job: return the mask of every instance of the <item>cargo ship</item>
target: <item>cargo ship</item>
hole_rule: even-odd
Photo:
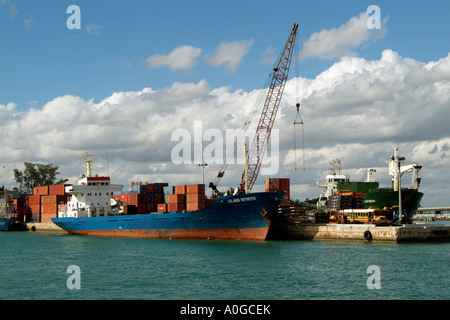
[[[111,184],[110,177],[91,176],[90,167],[91,158],[86,155],[87,174],[82,176],[77,185],[65,186],[68,197],[67,203],[63,210],[59,211],[57,218],[52,218],[53,223],[72,234],[91,236],[135,238],[164,239],[205,239],[236,240],[264,240],[268,232],[272,215],[276,212],[284,194],[282,191],[232,195],[218,197],[214,202],[199,209],[190,211],[186,210],[180,211],[172,210],[168,203],[162,211],[167,212],[148,212],[140,214],[130,214],[126,206],[122,206],[122,210],[115,206],[117,198],[112,197],[114,193],[122,191],[122,185]]]
[[[337,159],[333,159],[331,174],[326,176],[326,181],[315,184],[323,189],[324,197],[322,193],[319,198],[318,206],[334,209],[362,209],[377,208],[381,209],[390,208],[397,208],[398,213],[399,199],[399,184],[396,178],[396,163],[394,157],[390,157],[389,162],[389,174],[392,178],[392,187],[380,187],[376,179],[376,169],[367,169],[365,181],[352,182],[349,175],[341,174],[341,162]],[[423,195],[419,190],[421,179],[418,175],[423,165],[419,163],[414,163],[406,165],[400,164],[400,176],[406,173],[413,172],[410,188],[400,188],[401,192],[401,201],[403,214],[402,221],[409,221],[416,212],[420,205]],[[354,203],[349,200],[342,206],[340,201],[342,193],[347,191],[353,193],[362,194],[362,196],[358,195],[358,205],[353,206]],[[341,206],[336,207],[337,204],[341,204]]]
[[[15,221],[15,210],[9,195],[4,187],[0,187],[0,231],[9,231],[11,228]]]

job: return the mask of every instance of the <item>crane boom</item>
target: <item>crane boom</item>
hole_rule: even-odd
[[[250,149],[248,161],[248,181],[246,182],[245,176],[245,172],[243,173],[239,192],[243,193],[246,189],[250,192],[257,179],[273,126],[278,109],[281,101],[288,75],[296,38],[298,23],[295,23],[277,65],[273,70],[273,74],[262,112],[259,121],[253,141]],[[245,189],[247,182],[248,184]]]

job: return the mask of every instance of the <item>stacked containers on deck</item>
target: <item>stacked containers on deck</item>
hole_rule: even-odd
[[[349,209],[364,209],[364,202],[365,194],[362,192],[355,192],[342,190],[335,192],[335,193],[328,201],[328,206],[332,209],[340,210]]]
[[[51,222],[51,218],[54,218],[58,216],[58,212],[64,207],[67,202],[68,194],[65,193],[65,187],[68,185],[63,184],[57,185],[35,187],[33,190],[33,195],[27,196],[26,202],[27,214],[28,214],[27,221],[40,222]]]
[[[205,185],[203,184],[196,184],[192,185],[187,185],[186,188],[186,207],[187,211],[194,211],[202,209],[205,207]]]
[[[290,179],[288,178],[270,178],[265,180],[265,192],[285,191],[284,199],[280,202],[280,206],[289,206],[290,204]]]
[[[144,214],[157,211],[157,204],[164,202],[164,188],[168,186],[168,183],[154,183],[152,184],[139,184],[126,186],[122,188],[122,195],[114,195],[113,197],[122,201],[123,205],[123,209],[125,213],[132,214]]]

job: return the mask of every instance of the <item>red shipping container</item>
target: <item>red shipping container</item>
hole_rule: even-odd
[[[38,187],[34,187],[34,195],[48,195],[48,193],[49,187],[47,186],[40,186]]]
[[[290,179],[288,178],[280,178],[279,181],[279,186],[281,190],[286,190],[290,189]]]
[[[56,218],[57,216],[57,214],[55,213],[41,213],[40,220],[40,222],[52,222],[51,219],[52,218]]]
[[[171,195],[167,195],[167,202],[168,204],[185,203],[186,201],[186,195],[182,194],[175,194]]]
[[[46,196],[41,196],[41,204],[60,204],[61,202],[65,203],[66,201],[66,196],[64,195],[48,195]]]
[[[23,208],[25,205],[25,201],[22,199],[12,199],[12,200],[14,204],[16,209]]]
[[[155,190],[155,185],[153,184],[147,184],[147,192],[154,192]]]
[[[193,185],[186,185],[186,194],[197,193],[205,193],[205,185],[203,184],[195,184]]]
[[[186,197],[186,202],[189,203],[204,203],[205,201],[205,195],[203,194],[187,194]]]
[[[27,213],[36,214],[40,214],[40,210],[41,208],[40,204],[36,204],[38,205],[29,205],[27,208]]]
[[[159,203],[164,203],[164,194],[162,193],[156,193],[155,191],[154,196],[154,202]]]
[[[174,186],[174,193],[177,194],[186,194],[186,185],[183,185],[179,186]]]
[[[58,209],[58,204],[41,204],[41,214],[56,214]]]
[[[280,188],[280,179],[276,178],[267,178],[265,182],[265,189],[275,190],[279,190]]]
[[[167,211],[170,212],[174,211],[179,212],[184,211],[186,207],[185,204],[186,203],[168,203],[167,206]]]
[[[189,211],[194,211],[199,210],[205,207],[205,204],[203,203],[199,203],[192,202],[190,203],[186,203],[186,210]]]
[[[61,185],[50,185],[49,187],[48,194],[51,195],[64,195],[65,193],[65,187],[70,185],[63,184],[59,184]]]
[[[152,212],[156,212],[156,203],[152,202],[151,203],[147,203],[147,211],[148,213]]]
[[[167,205],[164,203],[158,203],[157,206],[157,212],[167,212]]]
[[[40,203],[40,196],[38,195],[30,195],[32,196],[27,196],[27,204],[31,206],[32,205],[39,205]]]
[[[137,206],[142,205],[146,205],[147,203],[147,198],[148,198],[147,194],[126,194],[124,198],[126,198],[126,200],[124,200],[125,203],[132,204]]]

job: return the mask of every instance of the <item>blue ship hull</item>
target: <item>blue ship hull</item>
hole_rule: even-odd
[[[191,212],[153,213],[137,215],[119,215],[77,218],[53,218],[52,221],[57,225],[70,233],[91,236],[166,239],[211,239],[234,240],[264,240],[268,232],[272,215],[273,216],[277,211],[284,192],[255,193],[220,197],[211,205],[203,209]]]
[[[7,218],[0,218],[0,231],[7,231],[11,228],[10,227],[14,221],[13,219]]]

